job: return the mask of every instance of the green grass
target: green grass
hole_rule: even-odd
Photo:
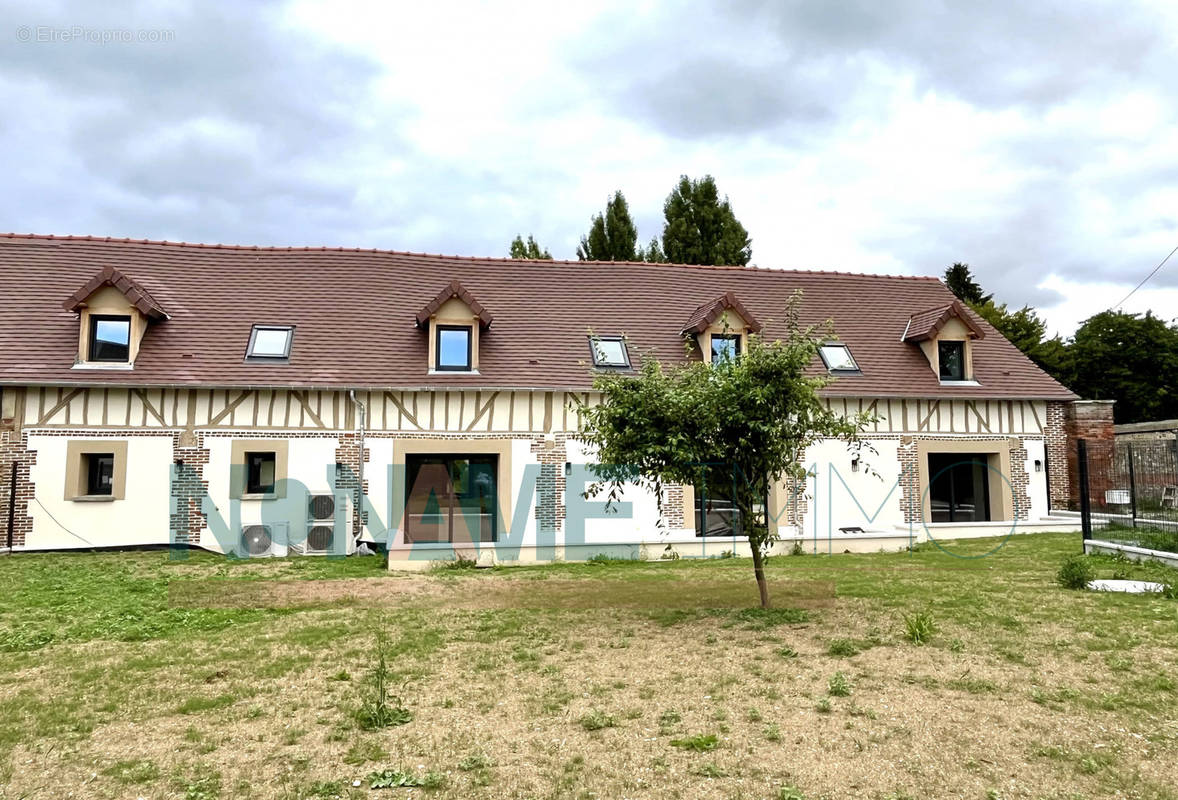
[[[1049,779],[1042,790],[1029,778],[1013,796],[1106,796],[1122,783],[1128,796],[1174,799],[1149,778],[1152,764],[1178,762],[1178,675],[1178,601],[1166,598],[1067,591],[1055,582],[1060,563],[1080,551],[1078,534],[1019,536],[994,552],[996,540],[946,542],[910,553],[775,557],[766,566],[774,608],[760,610],[748,559],[615,560],[491,570],[456,569],[415,576],[387,572],[379,558],[235,561],[200,553],[175,561],[166,552],[19,554],[0,559],[0,780],[15,798],[38,791],[46,769],[94,796],[311,798],[368,796],[366,775],[392,772],[438,796],[691,796],[706,782],[717,796],[775,796],[786,778],[799,797],[839,796],[845,790],[824,778],[903,762],[924,726],[902,718],[909,703],[943,709],[965,702],[997,733],[985,745],[993,776],[1017,774],[1027,761]],[[980,746],[974,730],[944,728],[918,746],[926,760],[900,784],[863,783],[862,796],[982,796],[987,785],[946,754]],[[276,582],[357,580],[421,589],[381,604],[312,598],[290,607],[268,602]],[[376,635],[383,636],[389,685],[411,716],[397,728],[365,732],[353,712],[369,691]],[[1125,576],[1178,584],[1177,571],[1108,557],[1085,557],[1095,577]],[[815,770],[791,749],[801,730],[823,741],[835,769]],[[912,637],[902,619],[917,622],[923,647],[895,646]],[[1075,739],[1025,741],[1043,731],[1061,731]],[[233,753],[268,753],[261,761],[234,757]],[[249,604],[214,603],[225,597],[247,599]],[[141,741],[145,752],[113,744]]]

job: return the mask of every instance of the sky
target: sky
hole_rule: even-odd
[[[515,234],[532,234],[558,258],[575,258],[576,243],[615,189],[624,191],[644,242],[661,232],[663,200],[681,175],[713,175],[752,237],[753,263],[765,267],[940,276],[953,261],[968,262],[984,288],[1012,306],[1035,305],[1059,334],[1121,300],[1178,242],[1178,4],[1069,0],[1002,3],[851,0],[699,3],[474,3],[292,2],[0,2],[0,230],[241,244],[368,247],[477,256],[504,256]],[[1122,308],[1178,317],[1177,256]]]

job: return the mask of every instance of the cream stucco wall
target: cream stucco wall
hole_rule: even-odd
[[[109,440],[127,442],[127,464],[124,499],[104,501],[66,500],[67,451],[70,438],[30,434],[28,447],[37,451],[36,463],[31,466],[30,477],[35,487],[36,499],[29,504],[29,513],[33,520],[33,531],[25,544],[26,549],[55,549],[162,544],[167,542],[170,510],[170,469],[172,462],[172,436],[131,436]]]

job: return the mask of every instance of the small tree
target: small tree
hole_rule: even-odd
[[[582,237],[576,253],[579,260],[604,261],[638,261],[637,237],[637,229],[631,217],[626,199],[619,189],[607,202],[605,213],[593,216],[589,233]]]
[[[510,245],[509,253],[509,257],[513,259],[550,260],[553,258],[549,251],[540,247],[532,235],[529,235],[525,243],[522,236],[517,235]]]
[[[770,605],[763,561],[776,535],[755,513],[777,481],[805,481],[802,459],[808,446],[821,438],[839,438],[852,443],[870,418],[864,414],[849,419],[836,414],[820,401],[817,392],[832,379],[807,374],[825,337],[798,325],[796,295],[787,313],[787,338],[770,342],[750,335],[744,353],[734,360],[715,365],[701,360],[666,367],[653,358],[645,359],[638,377],[604,373],[594,379],[601,403],[583,408],[584,439],[597,450],[598,480],[586,493],[592,496],[609,486],[609,499],[617,498],[623,483],[631,480],[661,498],[664,483],[698,485],[719,464],[733,476],[733,502],[741,517],[749,541],[762,608]]]

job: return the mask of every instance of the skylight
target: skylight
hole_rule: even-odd
[[[293,326],[281,326],[253,325],[247,352],[247,358],[273,360],[290,358],[293,330]]]
[[[840,343],[825,343],[820,348],[820,355],[828,371],[835,373],[859,372],[859,368],[847,345]]]
[[[623,337],[616,336],[608,337],[590,337],[590,343],[594,365],[598,367],[629,368],[630,364],[626,343]]]

